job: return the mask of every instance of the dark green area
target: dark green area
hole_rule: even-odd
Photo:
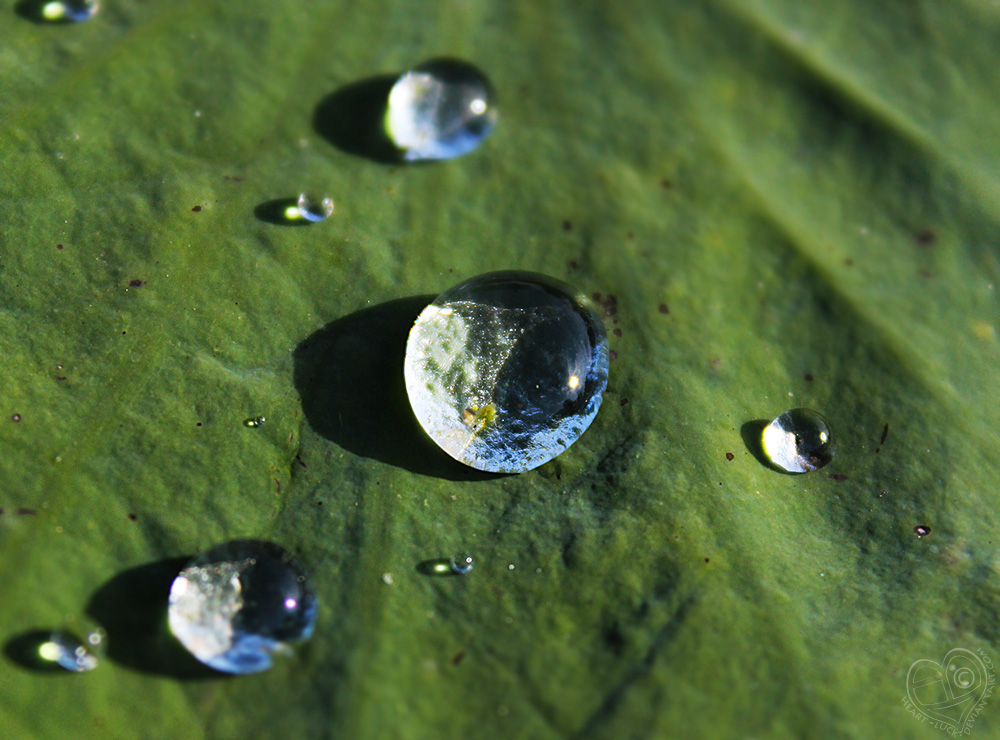
[[[79,26],[31,23],[8,3],[0,33],[0,582],[0,728],[5,739],[445,738],[944,737],[903,708],[909,665],[964,647],[1000,660],[996,483],[1000,460],[1000,300],[1000,7],[986,0],[733,0],[291,3],[104,2],[99,16]],[[419,301],[475,274],[504,268],[539,271],[616,300],[609,392],[593,426],[565,455],[523,476],[480,477],[448,464],[419,435],[387,361]],[[134,605],[163,664],[118,653],[89,675],[57,676],[16,662],[25,634],[100,614],[119,597],[170,580],[165,564],[235,538],[268,538],[294,551],[312,574],[321,604],[316,636],[268,673],[231,680],[202,675],[177,655],[147,600]],[[373,149],[338,150],[319,120],[339,92],[440,55],[467,59],[489,74],[501,101],[500,125],[479,151],[456,161],[412,167],[386,165]],[[815,474],[786,477],[762,466],[743,445],[741,426],[801,405],[823,413],[837,438],[837,458]],[[261,207],[308,190],[329,193],[338,205],[330,221],[295,229],[259,217]],[[465,577],[428,578],[417,564],[468,550],[477,567]],[[988,699],[970,737],[1000,735],[1000,698]],[[359,388],[302,391],[303,358],[312,376],[359,382]],[[353,352],[377,372],[361,373],[346,360]]]

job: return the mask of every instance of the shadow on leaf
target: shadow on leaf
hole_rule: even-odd
[[[384,121],[390,92],[399,75],[381,75],[346,85],[323,99],[316,107],[313,118],[313,125],[316,132],[342,151],[384,164],[399,164],[403,161],[399,151],[385,133]]]
[[[219,673],[198,662],[169,632],[167,621],[168,598],[172,581],[191,558],[173,558],[129,569],[113,577],[94,593],[87,607],[87,614],[106,630],[108,637],[107,658],[139,672],[184,680],[225,678],[226,674]]]
[[[396,300],[357,312],[332,322],[303,341],[294,352],[294,381],[310,425],[317,433],[356,455],[374,459],[420,474],[452,480],[485,480],[497,477],[463,465],[449,457],[426,436],[413,415],[405,389],[403,367],[408,333],[418,315],[435,296],[421,296]]]
[[[57,675],[74,675],[74,673],[63,668],[53,661],[43,659],[39,651],[42,645],[51,640],[52,630],[33,630],[13,637],[4,645],[4,654],[7,659],[23,668],[42,674]]]
[[[789,475],[789,471],[782,469],[772,462],[763,449],[762,438],[764,429],[769,425],[770,420],[756,419],[744,423],[740,429],[742,439],[746,448],[762,465],[771,470]]]

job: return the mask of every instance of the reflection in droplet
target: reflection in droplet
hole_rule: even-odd
[[[304,192],[299,195],[295,208],[290,207],[285,215],[291,220],[300,218],[313,223],[322,221],[330,217],[334,211],[334,203],[332,198]]]
[[[169,596],[168,619],[171,632],[196,659],[216,670],[236,674],[256,673],[270,668],[274,653],[291,653],[288,643],[305,640],[312,634],[317,611],[316,599],[301,569],[291,554],[276,544],[247,540],[228,543],[214,548],[193,561],[174,579]]]
[[[830,430],[824,418],[819,414],[808,409],[798,408],[786,412],[780,415],[764,428],[761,441],[763,451],[772,464],[784,471],[794,473],[805,473],[821,468],[831,461],[835,452],[835,447]]]
[[[93,670],[98,666],[100,661],[98,655],[103,649],[105,641],[105,635],[103,630],[95,630],[88,634],[85,641],[80,640],[68,631],[56,630],[51,633],[48,640],[38,645],[38,655],[41,660],[49,663],[53,663],[70,672],[85,672]]]
[[[913,528],[914,533],[919,539],[930,534],[930,527],[923,525],[918,525]]]
[[[249,417],[243,421],[243,425],[249,428],[257,428],[263,426],[266,422],[266,417],[262,416],[258,416],[254,417]]]
[[[99,3],[95,0],[52,0],[48,2],[40,2],[38,14],[42,20],[55,23],[72,23],[85,21],[93,17],[99,11]]]
[[[468,63],[449,59],[437,59],[424,63],[402,75],[391,89],[386,116],[386,133],[407,161],[450,159],[467,153],[478,147],[496,125],[497,115],[492,87],[483,73]]]

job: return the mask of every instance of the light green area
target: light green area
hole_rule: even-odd
[[[912,718],[902,705],[908,666],[962,646],[1000,660],[996,487],[1000,458],[1000,256],[1000,6],[988,0],[733,0],[346,2],[106,2],[97,18],[73,27],[33,24],[4,7],[0,31],[0,527],[0,640],[77,619],[96,591],[123,570],[196,552],[233,537],[265,537],[296,551],[313,576],[322,606],[314,639],[266,674],[184,682],[110,661],[86,675],[48,676],[3,659],[0,669],[0,729],[7,740],[109,739],[390,738],[938,738],[946,735]],[[496,268],[539,271],[618,300],[609,391],[593,427],[562,457],[520,477],[462,479],[359,454],[314,430],[300,401],[293,351],[324,324],[395,299],[434,294],[467,277]],[[342,86],[444,54],[465,58],[490,74],[501,104],[499,127],[479,151],[454,162],[394,168],[341,152],[312,129],[314,107]],[[838,455],[828,468],[802,477],[765,469],[743,446],[740,426],[798,405],[821,411],[837,438]],[[254,218],[255,206],[307,190],[333,195],[336,215],[311,227],[279,227]],[[476,570],[460,579],[422,576],[416,564],[465,550],[476,556]],[[370,410],[380,424],[357,433],[391,441],[411,420],[400,407]],[[991,698],[969,736],[1000,736],[1000,698]],[[357,338],[340,349],[368,356]]]

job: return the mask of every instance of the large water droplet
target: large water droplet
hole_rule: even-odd
[[[468,63],[447,59],[436,59],[425,63],[403,74],[391,88],[386,115],[386,132],[392,142],[401,150],[403,158],[409,161],[451,159],[476,149],[496,125],[497,114],[492,87],[483,73]]]
[[[323,221],[330,217],[334,211],[334,203],[331,198],[309,193],[303,192],[298,198],[296,206],[296,212],[292,218],[297,217],[313,223]]]
[[[63,630],[54,630],[48,640],[38,645],[38,656],[43,661],[55,664],[68,671],[75,672],[84,672],[94,670],[100,663],[99,655],[103,653],[105,642],[105,635],[103,630],[94,630],[87,635],[86,640],[81,640],[71,633]]]
[[[215,547],[194,560],[174,579],[169,596],[168,618],[171,631],[194,657],[215,670],[236,674],[256,673],[271,667],[273,654],[291,652],[287,644],[307,639],[313,632],[317,609],[316,600],[303,572],[291,554],[277,545],[261,541],[243,540]]]
[[[761,443],[763,451],[769,460],[780,469],[793,473],[805,473],[821,468],[831,461],[835,452],[835,447],[830,430],[824,418],[819,414],[808,409],[798,408],[783,413],[776,418],[763,430]]]
[[[518,473],[533,469],[560,454],[578,439],[596,416],[608,378],[608,344],[604,326],[589,300],[558,281],[534,273],[500,272],[474,277],[440,294],[419,316],[409,335],[404,366],[404,378],[410,402],[420,425],[445,452],[466,465],[489,472]]]
[[[37,13],[41,20],[56,23],[72,23],[85,21],[93,17],[99,11],[99,3],[95,0],[51,0],[47,2],[39,2]]]

